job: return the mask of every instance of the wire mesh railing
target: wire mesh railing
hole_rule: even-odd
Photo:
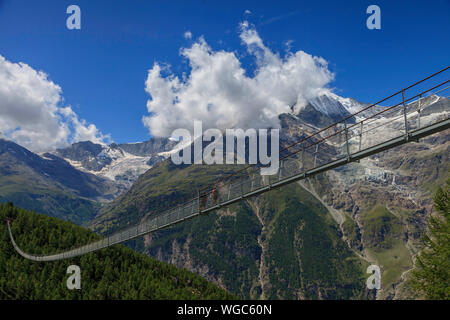
[[[49,261],[69,258],[81,255],[133,239],[146,234],[186,220],[201,214],[207,213],[223,206],[266,191],[283,184],[304,178],[315,172],[347,163],[364,152],[380,146],[389,141],[401,138],[406,144],[416,131],[450,120],[450,107],[448,103],[439,104],[437,93],[445,92],[449,89],[448,66],[440,71],[365,108],[329,126],[304,137],[280,150],[280,159],[278,172],[270,176],[260,175],[261,166],[255,165],[246,167],[220,179],[201,191],[190,200],[158,213],[149,215],[147,220],[90,244],[59,254],[48,256],[29,255],[22,252],[16,245],[10,232],[11,239],[17,251],[26,258],[39,261]],[[416,89],[422,85],[421,91]],[[445,74],[446,79],[440,79]],[[441,128],[448,128],[447,124]]]

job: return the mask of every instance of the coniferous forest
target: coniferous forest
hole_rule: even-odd
[[[149,299],[233,299],[232,295],[202,278],[184,269],[180,269],[135,252],[121,245],[108,248],[76,258],[52,262],[37,262],[26,260],[15,251],[10,241],[6,222],[6,218],[13,218],[12,232],[19,247],[26,252],[38,254],[49,254],[59,252],[71,247],[82,245],[99,238],[99,236],[88,230],[65,221],[21,209],[9,204],[0,204],[0,299]],[[81,290],[69,290],[66,285],[67,278],[71,275],[66,273],[69,265],[78,265],[81,270]]]

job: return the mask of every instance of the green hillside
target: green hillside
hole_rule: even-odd
[[[238,165],[233,166],[225,165],[212,165],[208,166],[200,165],[175,165],[170,161],[165,161],[156,165],[138,178],[138,179],[129,190],[102,208],[91,225],[95,227],[95,231],[109,233],[122,228],[126,225],[138,223],[145,215],[165,210],[170,206],[172,206],[196,196],[198,190],[204,188],[221,176],[227,175],[235,170],[239,170],[242,166]]]
[[[189,257],[193,269],[201,273],[207,268],[206,276],[224,285],[230,292],[244,298],[258,299],[262,298],[273,299],[364,299],[368,293],[365,288],[364,272],[367,264],[352,253],[338,235],[337,227],[329,216],[326,209],[298,185],[292,185],[279,190],[275,190],[253,201],[241,203],[200,218],[158,232],[151,236],[150,244],[145,250],[153,256],[162,256],[163,260],[172,261],[177,256]],[[262,221],[262,225],[258,218],[257,213]]]
[[[350,250],[340,237],[338,226],[321,203],[296,183],[235,205],[147,236],[145,241],[141,239],[128,243],[135,249],[180,267],[185,267],[222,286],[232,293],[242,298],[299,299],[340,299],[365,298],[368,294],[365,288],[365,262]],[[169,160],[151,169],[141,176],[129,191],[115,200],[110,205],[103,208],[94,225],[97,231],[108,233],[139,221],[147,214],[167,207],[168,203],[186,200],[198,186],[206,185],[218,176],[234,168],[217,165],[205,166],[175,166]]]
[[[96,213],[100,207],[100,203],[90,200],[81,198],[67,192],[62,191],[55,187],[51,187],[47,188],[39,186],[32,186],[23,185],[22,190],[13,190],[18,188],[21,184],[8,184],[11,180],[2,178],[0,182],[0,203],[12,202],[21,207],[38,212],[44,212],[49,215],[75,223],[80,225],[84,225],[94,218]]]
[[[229,299],[233,296],[202,278],[184,269],[180,269],[145,256],[119,245],[80,257],[61,261],[41,263],[27,260],[16,254],[10,241],[5,220],[6,216],[14,215],[15,219],[12,225],[12,231],[19,246],[25,251],[32,253],[55,253],[70,247],[82,245],[100,237],[88,230],[65,221],[6,205],[0,204],[0,275],[0,299]],[[68,290],[66,286],[67,267],[74,264],[81,268],[81,290]]]

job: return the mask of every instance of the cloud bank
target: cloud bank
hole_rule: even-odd
[[[291,112],[293,107],[298,109],[305,105],[307,101],[319,95],[335,76],[328,70],[327,62],[322,58],[299,51],[293,53],[289,51],[283,56],[270,50],[263,42],[256,30],[245,21],[240,26],[240,38],[247,51],[256,60],[256,69],[253,76],[247,76],[235,52],[214,51],[201,36],[190,48],[181,49],[180,53],[189,63],[192,71],[181,79],[170,72],[167,66],[156,63],[148,72],[145,90],[150,96],[147,105],[149,115],[143,117],[143,123],[149,130],[151,135],[167,137],[177,128],[192,130],[194,120],[202,120],[204,129],[213,128],[225,129],[230,128],[279,128],[278,114]]]
[[[0,55],[0,136],[12,140],[29,149],[36,152],[47,151],[66,146],[74,142],[85,140],[90,140],[97,143],[103,143],[110,140],[109,135],[104,135],[92,124],[88,124],[75,113],[70,106],[61,107],[62,99],[62,88],[48,79],[48,75],[41,71],[37,71],[25,63],[11,63]]]

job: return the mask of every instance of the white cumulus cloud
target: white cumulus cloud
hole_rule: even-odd
[[[159,63],[155,63],[148,73],[145,90],[150,96],[147,105],[149,115],[143,117],[143,121],[152,135],[169,137],[176,128],[184,128],[192,130],[194,120],[203,121],[203,129],[214,128],[224,129],[229,128],[257,128],[279,127],[278,114],[290,112],[292,107],[300,108],[309,100],[319,95],[333,79],[333,75],[328,69],[327,61],[320,57],[316,57],[302,51],[287,52],[283,57],[266,47],[256,30],[245,21],[240,26],[240,37],[249,54],[254,57],[257,66],[253,76],[248,76],[235,53],[221,50],[215,52],[202,37],[189,48],[181,49],[181,54],[189,63],[191,70],[189,74],[180,79]]]
[[[187,39],[191,39],[192,38],[192,34],[191,31],[186,31],[184,34],[184,38]]]
[[[12,63],[0,55],[0,131],[3,137],[12,140],[29,149],[36,152],[48,151],[57,148],[64,147],[73,142],[84,140],[89,140],[102,143],[110,138],[101,133],[94,124],[87,124],[85,120],[79,118],[70,106],[61,107],[62,101],[62,90],[60,86],[48,79],[48,75],[41,71],[37,71],[25,63]]]

